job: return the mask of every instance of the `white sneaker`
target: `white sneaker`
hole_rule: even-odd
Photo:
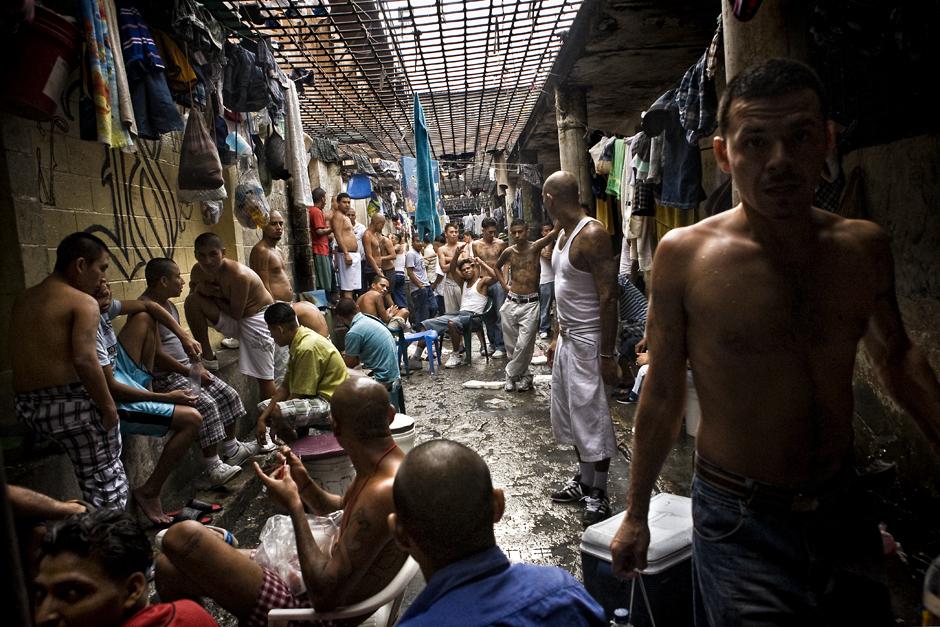
[[[234,466],[240,466],[253,456],[252,448],[249,444],[236,440],[236,447],[235,452],[228,456],[223,456],[224,461],[228,464]]]
[[[547,332],[542,332],[539,334],[539,338],[542,339],[548,339],[549,337],[549,333]]]
[[[506,354],[503,350],[497,349],[490,356],[494,359],[499,359],[503,358],[507,355]]]
[[[262,445],[258,443],[257,439],[253,439],[248,443],[246,444],[250,449],[252,456],[259,455],[264,455],[275,451],[277,447],[271,439],[270,434],[270,429],[268,428],[265,435],[265,445]]]
[[[456,354],[452,353],[445,364],[444,363],[445,368],[453,369],[459,367],[463,364],[463,360]]]
[[[208,370],[216,373],[219,369],[219,363],[218,359],[211,360],[203,358],[201,360],[202,365]]]
[[[206,470],[206,476],[210,489],[217,488],[222,486],[241,472],[241,466],[231,466],[220,460],[218,460]]]
[[[237,349],[240,347],[240,343],[239,339],[235,338],[225,338],[221,341],[221,345],[225,348],[232,349]]]

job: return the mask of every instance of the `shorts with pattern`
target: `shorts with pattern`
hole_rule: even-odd
[[[239,621],[239,627],[265,627],[268,623],[267,616],[271,609],[287,609],[308,608],[313,607],[307,595],[294,596],[291,592],[289,586],[272,571],[262,566],[263,576],[262,583],[254,606],[246,619]]]
[[[331,429],[330,414],[330,401],[320,396],[292,399],[277,403],[279,411],[291,426],[295,428],[308,426]],[[265,411],[271,399],[266,399],[258,404],[257,408],[259,413]]]
[[[225,430],[246,413],[242,402],[237,392],[220,378],[213,375],[210,383],[203,386],[194,406],[203,418],[199,431],[199,444],[201,448],[206,448],[222,441],[225,437]],[[154,391],[164,393],[179,390],[190,390],[189,379],[175,372],[158,375],[153,381]]]
[[[118,425],[107,432],[102,425],[100,412],[81,383],[73,383],[60,386],[45,388],[17,394],[15,400],[16,416],[35,432],[63,446],[71,461],[84,499],[96,507],[126,507],[129,490],[128,481],[121,459],[122,442]]]

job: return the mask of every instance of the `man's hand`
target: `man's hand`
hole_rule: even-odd
[[[350,266],[354,263],[351,256],[349,252],[345,252],[344,255],[344,259],[345,265]]]
[[[553,367],[554,357],[555,355],[557,338],[551,341],[549,348],[545,351],[545,355],[547,360],[547,364],[550,369]]]
[[[283,463],[279,465],[268,475],[263,472],[258,463],[254,461],[253,465],[256,474],[267,488],[272,500],[289,511],[295,511],[303,508],[297,484],[293,480],[289,467]]]
[[[605,384],[611,386],[615,385],[619,378],[619,367],[615,358],[611,356],[609,357],[601,357],[601,372],[602,378]]]
[[[650,541],[650,534],[647,519],[640,520],[626,515],[623,520],[610,545],[612,560],[612,571],[615,576],[622,579],[631,579],[636,576],[637,572],[647,567],[647,553]]]
[[[209,298],[221,298],[223,297],[221,289],[218,285],[211,283],[201,281],[194,286],[194,291],[203,296]]]
[[[115,427],[119,424],[119,416],[115,406],[113,405],[106,408],[101,408],[102,424],[105,430],[108,431]]]
[[[196,369],[200,377],[201,382],[203,386],[208,386],[214,379],[213,375],[199,362]]]
[[[197,397],[189,390],[174,390],[161,395],[165,400],[164,402],[181,405],[193,405],[195,402]]]
[[[266,421],[259,417],[256,428],[256,440],[263,448],[266,444],[266,438],[267,434]]]
[[[291,477],[301,494],[314,483],[301,460],[289,447],[285,446],[280,449],[276,456],[279,464],[286,464],[289,469]]]
[[[202,349],[201,344],[189,335],[184,333],[184,337],[180,339],[185,353],[192,359],[198,359],[201,355]]]

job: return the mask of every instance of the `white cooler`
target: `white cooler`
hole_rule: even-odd
[[[650,545],[648,553],[648,567],[642,572],[654,620],[658,626],[684,627],[692,624],[692,576],[691,571],[692,533],[691,498],[661,493],[652,497],[649,510]],[[604,608],[608,618],[612,618],[615,608],[629,607],[631,583],[619,580],[612,575],[611,564],[610,543],[625,516],[621,513],[589,527],[583,533],[581,545],[583,578],[586,589]],[[638,580],[635,589],[631,618],[636,627],[651,625]]]
[[[390,425],[390,431],[394,440],[406,455],[414,446],[416,436],[415,427],[415,422],[413,418],[401,413],[396,413],[393,421]]]

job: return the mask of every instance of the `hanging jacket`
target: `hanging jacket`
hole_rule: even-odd
[[[233,111],[244,112],[258,111],[268,106],[271,102],[267,81],[262,66],[258,64],[257,56],[241,45],[230,42],[226,42],[224,47],[226,60],[223,81],[223,99],[225,107]]]

